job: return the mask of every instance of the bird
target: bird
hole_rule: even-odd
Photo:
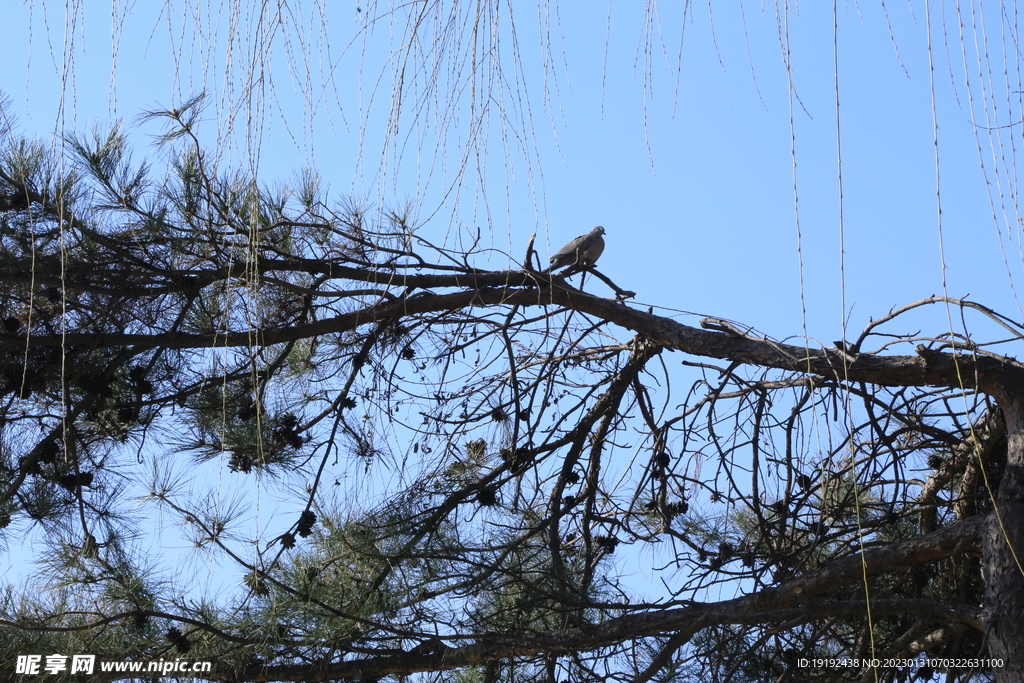
[[[593,266],[604,250],[605,242],[603,236],[606,230],[601,226],[597,226],[587,234],[579,236],[571,241],[550,258],[550,267],[544,272],[550,272],[568,266],[575,266],[586,267]]]

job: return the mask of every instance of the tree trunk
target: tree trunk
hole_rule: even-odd
[[[983,538],[984,557],[983,566],[989,627],[988,638],[991,657],[1004,659],[1004,667],[996,670],[996,683],[1019,683],[1024,680],[1024,584],[1024,397],[1015,392],[1002,397],[1001,403],[1006,421],[1008,442],[1007,463],[996,497],[997,511]]]

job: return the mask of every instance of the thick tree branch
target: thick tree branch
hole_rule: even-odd
[[[722,602],[622,616],[598,625],[515,637],[492,634],[477,635],[473,644],[455,648],[447,648],[429,655],[408,654],[360,659],[318,667],[298,666],[248,667],[242,679],[249,681],[317,681],[447,670],[515,657],[585,650],[609,646],[634,638],[672,633],[690,634],[714,624],[769,623],[799,619],[807,621],[839,612],[863,610],[863,603],[818,601],[819,597],[849,583],[960,554],[980,552],[981,532],[991,521],[990,516],[978,516],[927,535],[834,560],[811,574],[753,594]],[[885,600],[878,602],[879,613],[897,614],[901,612],[963,620],[977,627],[982,627],[982,612],[974,607],[946,605],[924,600]],[[214,674],[208,680],[239,680],[234,674],[222,678]]]
[[[391,284],[413,287],[474,285],[473,289],[447,294],[421,292],[381,302],[353,312],[310,323],[281,328],[207,334],[166,333],[149,335],[108,333],[96,334],[37,335],[31,339],[32,345],[97,347],[132,346],[139,348],[193,348],[265,346],[328,334],[350,331],[367,324],[414,315],[502,305],[538,306],[557,305],[591,315],[637,332],[662,346],[692,354],[831,378],[893,386],[941,386],[983,390],[999,398],[1024,386],[1024,366],[1011,359],[923,350],[916,356],[879,356],[862,353],[853,358],[842,352],[814,349],[690,327],[673,320],[628,307],[620,302],[591,295],[567,286],[524,287],[536,283],[533,275],[519,272],[504,272],[446,276],[408,276],[389,274]],[[24,345],[24,337],[10,336],[0,341],[0,349]],[[348,268],[364,275],[365,282],[368,272]]]

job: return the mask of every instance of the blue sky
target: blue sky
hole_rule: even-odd
[[[338,196],[353,195],[384,205],[413,204],[424,223],[420,231],[432,241],[450,239],[458,229],[480,227],[498,252],[482,267],[513,268],[534,231],[543,256],[599,223],[608,230],[601,270],[647,305],[732,319],[778,339],[802,335],[805,308],[808,336],[828,346],[849,317],[852,338],[868,318],[944,290],[954,297],[966,295],[1018,319],[1023,316],[1010,288],[1023,275],[1014,160],[1021,113],[1014,16],[1000,16],[1001,7],[951,9],[910,1],[874,4],[804,3],[794,8],[741,0],[707,5],[662,2],[648,15],[637,3],[515,3],[514,34],[504,13],[495,35],[480,37],[480,69],[469,78],[470,56],[450,51],[441,61],[437,83],[412,69],[405,72],[409,108],[388,137],[388,116],[407,38],[403,15],[391,19],[379,2],[335,3],[322,10],[298,1],[276,22],[273,7],[257,17],[252,3],[137,3],[130,9],[105,3],[5,2],[3,16],[10,29],[0,47],[0,88],[9,96],[22,133],[44,137],[176,104],[204,88],[211,95],[203,134],[223,151],[223,164],[255,168],[265,182],[286,181],[302,166],[316,167]],[[934,335],[946,329],[946,311],[937,308],[913,320]],[[422,47],[430,57],[467,43],[438,43],[424,26]],[[491,111],[473,139],[469,104]],[[135,138],[140,158],[156,128],[146,123]],[[504,71],[495,90],[486,59],[494,55]],[[936,129],[942,209],[940,224],[936,195]],[[782,47],[788,33],[791,67],[788,79]],[[838,140],[841,145],[843,204],[840,212]],[[469,15],[457,13],[453,26],[464,32]],[[471,172],[458,176],[461,159],[469,159]],[[794,160],[800,224],[794,207]]]
[[[496,247],[519,259],[531,231],[552,249],[599,223],[609,230],[603,269],[644,303],[735,318],[776,337],[802,333],[788,86],[780,37],[788,29],[796,104],[793,111],[805,297],[811,337],[835,339],[842,317],[833,10],[825,4],[801,4],[780,29],[778,7],[747,2],[692,8],[684,20],[676,3],[660,3],[654,16],[625,4],[564,3],[540,11],[531,4],[516,4],[514,19],[522,76],[517,78],[508,18],[488,45],[498,53],[507,84],[493,93],[492,114],[472,151],[483,159],[479,179],[471,170],[457,199],[439,200],[455,177],[467,132],[465,107],[441,143],[436,111],[451,101],[443,78],[425,117],[405,116],[393,141],[405,142],[400,165],[388,154],[389,182],[378,180],[392,85],[405,25],[374,3],[332,3],[323,22],[311,6],[297,3],[279,25],[232,5],[92,6],[75,9],[72,33],[63,2],[9,6],[11,23],[32,26],[0,47],[7,68],[2,84],[26,133],[46,135],[62,124],[69,130],[175,103],[204,88],[212,95],[205,130],[211,142],[228,142],[225,163],[245,165],[251,149],[259,148],[259,173],[265,181],[286,180],[301,166],[317,167],[338,195],[354,194],[382,204],[414,203],[432,239],[458,225],[490,230]],[[837,51],[842,153],[845,301],[854,327],[896,305],[942,291],[930,78],[924,5],[899,3],[887,8],[892,37],[880,4],[839,6]],[[972,126],[971,99],[981,126],[984,105],[1001,108],[998,126],[1010,123],[1020,95],[1001,84],[1000,16],[963,15],[968,27],[961,41],[954,15],[944,16],[931,16],[948,288],[950,296],[969,294],[1014,314],[993,214],[980,169],[976,132],[990,158],[989,133]],[[988,19],[989,63],[977,61],[973,46],[983,18]],[[1012,245],[1005,242],[1012,276],[1021,275],[1015,219],[1010,215]],[[996,99],[984,102],[985,79],[995,82]],[[498,105],[510,116],[524,119],[502,127]],[[461,57],[443,62],[448,71],[469,62]],[[235,132],[225,132],[233,104]],[[1016,59],[1010,55],[1010,79],[1016,79]],[[62,92],[66,115],[57,121]],[[476,78],[479,98],[486,74]]]

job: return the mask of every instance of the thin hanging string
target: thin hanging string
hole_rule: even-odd
[[[841,302],[841,333],[843,343],[847,338],[847,315],[845,269],[845,233],[841,106],[841,95],[839,77],[838,22],[838,1],[833,0],[833,64],[835,125],[838,216],[840,292]],[[854,491],[853,499],[858,531],[861,564],[869,645],[872,659],[876,656],[876,648],[866,554],[866,548],[863,542],[864,533],[858,476],[854,469],[852,483]],[[844,413],[847,423],[847,432],[851,438],[855,431],[851,406],[851,394],[849,390],[849,367],[847,354],[841,354],[843,365],[842,385],[845,389],[843,395]],[[879,680],[877,667],[872,667],[875,682]],[[851,466],[854,457],[851,451]]]
[[[789,5],[786,1],[783,17],[777,17],[784,28],[781,35],[784,65],[787,77],[788,104],[789,110],[790,152],[792,169],[793,210],[796,234],[798,265],[799,294],[801,306],[801,323],[806,346],[809,342],[809,333],[807,319],[807,308],[804,275],[804,268],[802,246],[802,228],[800,214],[798,183],[798,170],[795,123],[795,100],[796,96],[792,69],[789,36]],[[810,362],[810,356],[809,351],[807,355],[808,365]]]
[[[59,139],[60,162],[56,182],[61,184],[66,172],[66,162],[67,96],[69,88],[74,102],[76,90],[74,85],[75,63],[75,35],[78,25],[80,5],[78,0],[66,0],[64,10],[64,21],[61,63],[61,89],[58,107],[57,132]],[[59,234],[61,297],[61,314],[60,394],[62,427],[61,439],[66,462],[69,454],[68,439],[69,425],[68,418],[66,361],[67,309],[65,276],[68,257],[65,224],[67,218],[65,196],[55,195],[58,200],[58,228]],[[72,107],[72,122],[74,122],[77,107]],[[88,533],[87,529],[83,527],[83,534]],[[31,289],[29,308],[31,309]],[[26,347],[26,367],[27,365],[27,345]]]

